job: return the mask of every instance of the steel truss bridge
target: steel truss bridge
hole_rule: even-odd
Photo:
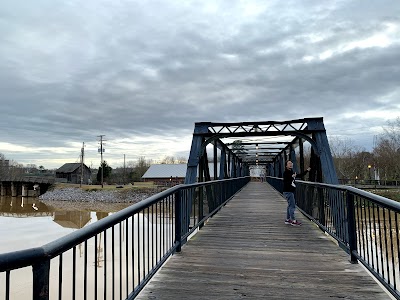
[[[339,185],[334,167],[322,118],[307,118],[298,120],[233,123],[196,122],[186,173],[185,184],[176,186],[148,198],[61,238],[42,246],[9,253],[0,253],[0,299],[12,299],[15,294],[22,295],[27,299],[41,300],[70,298],[97,299],[135,299],[163,266],[168,267],[167,260],[177,252],[186,251],[181,247],[200,229],[231,200],[248,186],[251,179],[249,175],[251,166],[265,167],[269,184],[251,182],[253,188],[256,184],[260,195],[264,195],[264,190],[269,189],[277,199],[265,202],[275,205],[283,199],[275,191],[282,191],[282,177],[285,161],[289,159],[293,161],[295,170],[304,171],[306,143],[310,145],[310,164],[312,169],[308,181],[299,181],[296,195],[299,210],[323,231],[337,241],[338,245],[349,254],[351,262],[361,262],[396,299],[400,299],[400,269],[394,264],[400,255],[399,232],[400,206],[397,202],[350,187]],[[222,217],[223,223],[218,229],[232,234],[232,221],[239,220],[242,224],[254,216],[254,211],[238,212],[232,220]],[[252,191],[251,197],[247,196],[248,201],[260,204],[255,210],[265,209],[264,196],[256,197]],[[24,277],[29,278],[26,289],[22,289],[21,277],[18,272],[25,267]],[[249,247],[247,237],[240,243],[234,242],[242,251]],[[281,234],[282,244],[286,245],[286,239],[293,238],[298,241],[292,234]],[[243,234],[261,233],[252,227],[252,220],[246,224],[252,229]],[[209,156],[215,161],[213,171],[208,168]],[[304,225],[304,236],[301,241],[307,244],[307,233]],[[274,229],[284,231],[288,227],[275,225]],[[185,278],[179,281],[178,293],[185,282]],[[207,297],[207,289],[201,291],[201,296]],[[321,264],[322,274],[329,274]],[[247,204],[239,203],[242,208],[250,208]],[[296,259],[299,253],[294,252]]]
[[[201,122],[195,124],[185,183],[194,183],[198,172],[200,181],[209,181],[213,178],[225,179],[248,175],[251,166],[264,166],[268,176],[282,177],[286,160],[292,160],[295,169],[299,173],[304,171],[304,146],[307,142],[311,148],[310,161],[310,181],[323,182],[337,185],[338,181],[331,154],[325,129],[322,118],[306,118],[286,121],[265,121],[234,123],[223,123]],[[209,155],[208,146],[213,146],[212,161],[220,161],[219,165],[214,163],[214,170],[208,170]],[[296,150],[299,158],[299,165],[297,165]]]

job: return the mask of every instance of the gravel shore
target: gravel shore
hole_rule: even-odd
[[[109,190],[103,190],[85,191],[78,188],[65,188],[61,189],[57,189],[49,191],[39,197],[40,200],[49,201],[53,200],[60,201],[92,202],[119,203],[136,203],[145,199],[153,195],[162,191],[162,189],[131,189]]]

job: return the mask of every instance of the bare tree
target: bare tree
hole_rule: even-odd
[[[1,152],[0,155],[0,179],[4,178],[8,176],[9,164],[5,157]]]
[[[177,163],[179,164],[183,164],[188,162],[188,158],[182,156],[177,158]]]
[[[231,151],[237,154],[242,154],[246,153],[245,148],[245,147],[242,142],[242,140],[235,140],[232,144],[231,150],[233,150]]]
[[[145,157],[140,157],[138,160],[138,161],[134,166],[131,173],[129,173],[129,178],[133,181],[141,181],[142,177],[146,171],[147,171],[151,164],[151,160],[146,160]]]
[[[12,160],[9,164],[9,175],[12,177],[21,176],[24,172],[24,168],[23,164],[20,164]]]
[[[344,179],[368,179],[368,166],[372,160],[372,153],[366,152],[363,148],[356,145],[354,143],[351,139],[346,138],[344,139],[334,136],[335,137],[330,137],[329,142],[332,155],[335,167],[337,173],[339,178]]]
[[[374,152],[375,159],[374,163],[379,172],[381,179],[390,180],[396,180],[400,179],[400,116],[394,121],[389,121],[387,126],[383,128],[385,132],[378,136],[376,145],[373,152]]]
[[[180,164],[187,163],[187,158],[181,156],[176,158],[173,156],[166,156],[161,160],[161,164]]]
[[[166,156],[162,159],[161,164],[175,164],[176,162],[176,161],[175,157],[171,156]]]
[[[7,160],[5,156],[1,153],[0,154],[0,179],[8,177],[13,177],[23,175],[24,171],[23,165],[16,162],[12,160]]]

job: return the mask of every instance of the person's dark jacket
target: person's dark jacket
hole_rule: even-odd
[[[296,187],[291,184],[294,183],[294,179],[292,176],[294,173],[292,169],[288,169],[286,168],[283,174],[283,181],[284,185],[283,186],[283,192],[290,192],[294,193],[296,188]],[[302,173],[298,174],[296,174],[296,178],[299,178],[303,176],[308,173],[308,170],[306,170]]]

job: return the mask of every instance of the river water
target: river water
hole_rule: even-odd
[[[54,240],[86,226],[99,220],[130,205],[129,203],[98,203],[58,201],[41,201],[37,198],[1,196],[0,201],[0,253],[10,252],[43,245]]]
[[[167,211],[173,207],[163,205],[163,214],[160,209],[150,214],[138,214],[133,217],[98,235],[97,239],[91,239],[64,253],[61,260],[57,257],[51,260],[49,294],[51,299],[57,299],[60,291],[64,299],[73,299],[73,281],[75,284],[76,294],[81,300],[86,287],[87,299],[125,299],[130,291],[136,286],[151,268],[150,264],[160,260],[164,252],[160,249],[168,249],[172,242],[171,238],[173,230],[173,219],[169,217],[173,214]],[[43,245],[95,222],[107,216],[132,205],[128,203],[98,203],[55,201],[41,201],[37,198],[9,197],[0,197],[0,253],[14,251]],[[11,272],[10,289],[11,299],[32,300],[32,267],[26,267]],[[4,296],[7,282],[6,275],[3,271],[0,275],[0,300]],[[59,268],[62,263],[62,290],[58,290],[59,276]],[[122,266],[133,266],[125,270]],[[78,270],[74,271],[75,264]]]
[[[8,252],[41,246],[56,239],[82,228],[131,205],[127,203],[99,203],[56,201],[42,201],[36,198],[1,196],[0,201],[0,253]],[[365,244],[359,244],[360,250],[372,264],[384,271],[387,278],[392,282],[400,282],[399,276],[400,272],[399,267],[400,247],[396,238],[392,246],[381,241],[392,241],[392,236],[395,225],[385,224],[384,220],[395,220],[395,216],[388,217],[388,211],[386,215],[380,210],[373,213],[366,214],[356,211],[360,217],[359,221],[363,224],[361,230],[363,234],[361,240],[365,239]],[[24,286],[31,286],[31,268],[27,268],[15,271],[14,278],[18,278],[17,282],[13,281],[12,292],[12,299],[29,299],[30,289],[20,288],[22,281]],[[93,275],[95,269],[102,269],[104,262],[104,237],[100,235],[98,245],[90,245],[93,249],[97,247],[98,265],[94,265],[94,257],[90,256],[92,269],[88,269],[88,274]],[[150,250],[153,246],[151,242],[146,245],[144,236],[139,236],[135,242]],[[160,226],[153,222],[153,217],[149,217],[149,221],[143,223],[156,228],[156,235],[161,236]],[[82,259],[82,244],[77,247],[77,266],[83,265]],[[0,274],[0,300],[3,295],[3,290],[5,279],[4,274]],[[133,220],[127,222],[128,229],[133,225],[128,223],[134,221],[134,233],[138,230],[137,220],[145,217],[139,216]],[[69,298],[72,288],[67,285],[62,294]],[[50,291],[52,295],[57,295],[56,285],[52,286]],[[52,270],[57,270],[57,260],[52,260]],[[71,259],[71,253],[65,253],[64,261]],[[93,292],[93,281],[87,281],[91,291]],[[116,227],[116,237],[120,229],[124,232],[124,224],[122,228]],[[121,248],[126,250],[126,244],[121,240]],[[71,270],[65,267],[64,274],[70,274]],[[144,255],[136,253],[134,260],[139,262],[138,256]],[[363,247],[366,243],[369,247],[365,251]],[[166,220],[167,224],[173,224],[171,220]],[[125,256],[123,254],[119,259],[123,261]],[[164,228],[169,231],[172,225]],[[378,256],[382,257],[382,261],[378,261]],[[128,286],[129,290],[133,290],[133,286]],[[153,236],[146,239],[152,241]],[[132,279],[132,272],[128,275]],[[135,278],[135,285],[139,280]],[[112,253],[110,248],[107,253]],[[83,272],[78,272],[79,277]],[[101,283],[101,276],[98,283]],[[111,245],[110,240],[107,245]],[[105,259],[109,261],[109,256]]]

